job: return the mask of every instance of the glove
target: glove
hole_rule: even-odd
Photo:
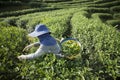
[[[25,60],[26,58],[26,56],[25,55],[22,55],[18,56],[18,59],[21,60]]]

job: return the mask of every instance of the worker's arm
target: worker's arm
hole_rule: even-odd
[[[22,55],[18,56],[19,61],[20,60],[33,59],[42,55],[45,54],[43,50],[42,49],[41,50],[42,46],[40,46],[35,53],[33,53],[26,55]]]
[[[36,47],[40,46],[40,43],[38,42],[34,42],[36,43],[33,43],[27,46],[23,49],[23,51],[27,51],[32,47]]]

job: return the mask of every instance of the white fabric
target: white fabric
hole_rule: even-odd
[[[42,35],[46,33],[50,33],[49,32],[48,30],[44,31],[38,32],[35,31],[27,35],[33,37],[38,37],[36,36]]]
[[[40,56],[47,53],[53,53],[58,56],[63,57],[65,57],[63,55],[59,54],[61,50],[60,46],[57,44],[52,46],[48,46],[40,45],[40,46],[35,53],[30,54],[26,55],[25,54],[26,59],[32,59]]]

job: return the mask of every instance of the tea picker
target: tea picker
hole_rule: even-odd
[[[63,51],[61,51],[62,49],[62,45],[60,45],[69,40],[74,40],[78,42],[76,39],[71,38],[67,38],[60,41],[60,44],[56,43],[58,42],[49,34],[51,33],[48,29],[44,24],[39,24],[35,26],[35,30],[31,33],[27,35],[33,37],[37,37],[39,41],[40,42],[36,42],[27,46],[22,50],[25,51],[30,49],[30,48],[34,46],[35,47],[39,46],[39,47],[35,53],[28,54],[26,55],[22,55],[18,56],[18,59],[22,60],[27,59],[33,59],[47,53],[52,53],[56,55],[57,56],[61,57],[70,58],[60,53]]]

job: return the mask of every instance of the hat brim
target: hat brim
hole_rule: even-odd
[[[35,31],[29,34],[28,35],[28,36],[35,37],[48,33],[49,33],[49,31],[45,32],[47,31],[35,32]]]

